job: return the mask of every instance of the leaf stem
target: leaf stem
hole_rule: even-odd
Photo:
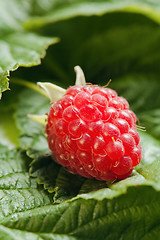
[[[48,98],[49,98],[46,92],[37,85],[36,84],[19,78],[13,78],[11,79],[12,83],[27,87],[39,93]]]

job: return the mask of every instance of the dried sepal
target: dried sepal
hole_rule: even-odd
[[[45,126],[47,122],[47,115],[41,115],[31,114],[26,115],[29,116],[27,117],[38,123]]]
[[[66,90],[65,89],[58,86],[54,84],[47,82],[38,82],[37,84],[43,89],[44,89],[48,96],[51,102],[53,102],[57,101],[63,97],[63,96],[66,92]]]
[[[74,69],[76,73],[76,80],[75,85],[78,86],[82,86],[86,84],[86,82],[84,74],[81,68],[79,67],[81,66],[75,66]]]

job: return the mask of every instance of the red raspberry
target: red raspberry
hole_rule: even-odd
[[[123,97],[119,97],[115,91],[109,88],[100,87],[96,85],[84,85],[80,86],[72,86],[67,89],[61,99],[51,104],[46,130],[49,147],[53,154],[55,161],[65,167],[74,174],[79,174],[88,178],[94,178],[101,180],[111,181],[117,178],[122,179],[129,176],[132,173],[133,167],[137,165],[141,160],[142,153],[139,135],[136,129],[136,118],[134,113],[129,108],[129,104]]]

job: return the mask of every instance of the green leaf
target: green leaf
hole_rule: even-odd
[[[1,60],[0,64],[1,68],[5,71],[9,69],[11,70],[15,70],[18,66],[31,66],[35,65],[40,64],[40,58],[43,58],[45,54],[45,50],[49,45],[57,42],[59,40],[56,38],[51,38],[47,37],[39,36],[36,34],[32,33],[16,32],[17,33],[13,33],[6,35],[8,36],[1,37],[0,45],[1,55]]]
[[[114,81],[118,78],[122,77],[127,74],[137,73],[147,75],[151,73],[159,74],[160,64],[160,57],[159,53],[160,49],[159,41],[160,33],[160,29],[159,25],[141,15],[121,12],[106,14],[100,17],[95,16],[85,17],[79,17],[59,22],[53,23],[38,30],[46,34],[58,36],[63,40],[53,48],[51,48],[43,62],[44,64],[39,70],[44,79],[53,79],[67,87],[74,84],[75,74],[74,76],[73,67],[77,64],[81,66],[85,74],[87,82],[103,85],[106,85],[110,78]]]
[[[8,79],[6,78],[8,74],[6,76],[6,72],[12,71],[17,69],[20,66],[27,66],[25,67],[33,66],[39,64],[40,64],[40,58],[43,58],[45,54],[45,50],[49,45],[57,42],[58,40],[57,38],[53,38],[38,36],[39,35],[32,33],[17,32],[9,34],[8,34],[0,38],[0,50],[1,54],[0,59],[0,79],[1,77],[0,86],[1,90],[4,91],[8,85],[7,84]]]
[[[44,190],[37,186],[35,179],[29,177],[28,170],[30,159],[22,152],[15,150],[8,150],[6,146],[0,145],[0,163],[1,167],[0,172],[0,198],[1,208],[0,219],[11,215],[12,214],[16,214],[17,211],[27,211],[36,207],[40,207],[51,203],[51,199],[48,196]]]
[[[32,164],[31,162],[30,174],[32,177],[36,177],[37,179],[38,184],[44,184],[44,188],[48,190],[51,193],[55,191],[55,185],[57,176],[60,170],[60,166],[58,164],[54,163],[50,156],[46,157],[42,156],[44,157],[39,157],[38,160],[33,160]]]
[[[23,25],[23,21],[27,18],[28,14],[27,9],[28,9],[22,1],[10,0],[4,1],[0,0],[0,53],[1,51],[0,60],[0,93],[8,89],[8,78],[10,71],[16,70],[19,66],[23,66],[27,67],[36,65],[41,63],[40,59],[44,57],[46,48],[52,44],[57,43],[58,38],[49,37],[41,36],[36,33],[24,31]]]
[[[29,16],[27,12],[27,3],[26,5],[23,1],[17,0],[5,0],[7,1],[0,0],[0,7],[1,5],[0,12],[0,28],[1,30],[0,35],[6,34],[6,33],[14,31],[19,31],[23,29],[21,23]]]
[[[6,88],[7,90],[9,86],[7,76],[8,76],[8,72],[3,71],[0,66],[0,93],[6,90]],[[1,96],[0,94],[0,98],[1,100]]]
[[[12,91],[7,91],[3,93],[3,97],[0,101],[0,144],[4,144],[10,148],[12,148],[19,147],[19,143],[18,139],[19,135],[19,131],[16,125],[14,116],[16,107],[17,107],[17,103],[19,94],[21,91],[22,90],[20,86],[16,86],[16,87],[11,84]]]
[[[26,231],[22,230],[22,231],[14,229],[11,229],[7,227],[5,227],[1,225],[0,228],[0,238],[3,240],[15,240],[19,239],[28,240],[76,240],[77,238],[72,237],[64,235],[51,233],[50,234],[40,233],[33,233]]]
[[[49,191],[49,193],[55,193],[54,197],[54,201],[55,203],[59,203],[66,200],[76,196],[79,192],[84,182],[88,180],[80,176],[71,174],[62,167],[56,163],[55,163],[51,157],[45,157],[43,156],[33,161],[31,164],[30,172],[31,176],[36,178],[38,183],[39,184],[43,184],[45,189]],[[90,186],[88,190],[89,191],[84,191],[86,192],[91,191],[91,189],[94,185],[94,189],[96,189],[96,181],[92,182],[92,180],[90,180],[88,185]],[[105,187],[107,186],[104,182],[103,186]],[[97,189],[99,189],[99,183]]]
[[[7,234],[12,233],[14,237],[16,233],[22,237],[34,237],[34,234],[43,239],[72,239],[76,240],[85,239],[91,239],[95,240],[108,238],[117,240],[121,238],[124,239],[158,239],[159,233],[159,206],[160,194],[150,187],[141,187],[133,188],[134,187],[128,189],[127,193],[111,200],[104,198],[102,202],[94,199],[78,199],[71,202],[50,206],[51,205],[24,212],[17,211],[15,216],[14,214],[1,219],[1,225],[3,225],[0,230],[1,234]]]
[[[28,28],[40,26],[49,23],[60,21],[79,16],[89,16],[96,15],[100,16],[106,13],[121,12],[125,12],[143,14],[152,19],[160,23],[160,19],[159,15],[160,11],[160,6],[159,1],[143,1],[133,0],[131,3],[127,0],[121,0],[115,1],[117,0],[106,1],[100,0],[102,1],[81,1],[79,0],[75,1],[71,1],[59,2],[58,0],[53,2],[48,2],[44,1],[38,2],[40,1],[34,1],[34,15],[33,17],[25,22],[25,26]]]
[[[18,129],[16,128],[15,121],[13,117],[13,111],[9,110],[10,111],[1,111],[0,126],[0,144],[3,144],[9,147],[9,148],[18,147],[19,143],[18,141],[19,133]]]
[[[51,197],[47,195],[45,191],[41,188],[37,186],[35,179],[29,177],[28,171],[28,167],[30,160],[25,154],[19,151],[13,150],[8,150],[8,148],[0,144],[0,166],[1,164],[0,173],[0,207],[1,205],[0,211],[0,239],[37,239],[38,236],[36,234],[23,231],[12,230],[9,226],[12,222],[13,218],[15,221],[18,212],[23,214],[28,213],[29,210],[38,209],[43,209],[44,206],[51,205],[52,201]],[[12,218],[12,221],[9,220],[7,227],[2,226],[1,223],[8,218]]]
[[[33,157],[37,157],[41,154],[47,154],[49,151],[47,141],[46,142],[45,130],[44,126],[41,125],[28,118],[27,114],[30,114],[43,115],[49,111],[50,106],[49,99],[34,91],[29,89],[25,89],[27,90],[22,91],[20,95],[19,100],[17,107],[17,111],[15,115],[16,123],[18,128],[20,132],[20,136],[19,143],[20,141],[20,146],[22,149],[26,149],[29,156]]]

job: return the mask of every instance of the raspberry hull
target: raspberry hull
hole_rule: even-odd
[[[129,108],[129,104],[123,97],[119,97],[115,91],[109,88],[105,88],[94,85],[85,85],[83,86],[74,86],[70,87],[59,101],[52,103],[48,117],[48,121],[46,126],[46,130],[49,147],[53,154],[55,161],[68,169],[72,173],[81,175],[88,178],[95,178],[99,180],[111,181],[117,179],[123,179],[127,177],[132,173],[133,167],[137,165],[141,161],[142,153],[141,147],[139,143],[140,139],[139,135],[136,129],[136,116]]]

